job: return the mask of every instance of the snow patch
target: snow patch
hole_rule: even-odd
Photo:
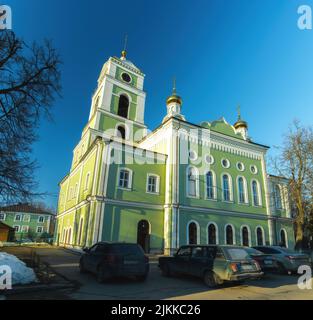
[[[12,285],[23,284],[27,284],[38,281],[34,272],[32,268],[27,267],[26,264],[15,256],[7,253],[1,252],[0,253],[0,266],[5,265],[10,267],[12,271]]]

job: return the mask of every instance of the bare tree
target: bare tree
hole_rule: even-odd
[[[280,155],[275,160],[275,168],[279,175],[286,177],[289,181],[288,186],[290,196],[294,210],[294,214],[296,231],[296,247],[301,247],[303,242],[305,222],[307,221],[312,211],[313,195],[313,126],[305,127],[301,125],[299,121],[295,120],[289,129],[289,131],[285,136],[283,145],[280,149]]]
[[[9,202],[30,200],[36,193],[36,184],[33,174],[37,164],[31,157],[31,145],[37,139],[36,130],[42,115],[50,117],[50,110],[55,98],[56,94],[60,94],[61,89],[60,82],[60,59],[50,42],[46,40],[41,46],[34,42],[30,47],[22,40],[17,38],[12,31],[1,31],[0,36],[0,202],[5,203]]]

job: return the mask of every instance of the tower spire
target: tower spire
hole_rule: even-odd
[[[173,91],[172,89],[173,95],[176,95],[176,78],[174,75],[173,80]]]
[[[121,59],[122,60],[126,60],[127,51],[125,50],[127,49],[128,35],[126,34],[125,33],[124,44],[123,50],[121,54],[122,54]]]
[[[238,120],[241,120],[241,107],[239,104],[237,107]]]

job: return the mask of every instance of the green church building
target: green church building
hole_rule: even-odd
[[[121,241],[139,243],[146,252],[170,254],[183,244],[228,244],[245,245],[280,244],[292,248],[294,244],[293,223],[285,179],[267,174],[265,157],[269,147],[253,142],[248,136],[248,124],[238,116],[238,121],[232,126],[224,118],[211,122],[193,123],[182,114],[182,100],[173,88],[173,94],[167,99],[163,122],[154,130],[149,133],[144,121],[145,104],[144,75],[127,57],[124,50],[121,57],[110,57],[101,70],[97,88],[93,94],[89,119],[73,152],[73,159],[70,171],[60,183],[60,190],[55,241],[59,245],[79,248],[90,246],[99,241]]]

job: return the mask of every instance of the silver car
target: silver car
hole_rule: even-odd
[[[270,254],[276,259],[279,270],[279,272],[284,274],[287,273],[289,274],[297,272],[299,266],[303,265],[307,265],[311,267],[311,264],[309,256],[307,254],[299,253],[293,250],[286,248],[278,246],[256,246],[254,248],[266,254]]]

